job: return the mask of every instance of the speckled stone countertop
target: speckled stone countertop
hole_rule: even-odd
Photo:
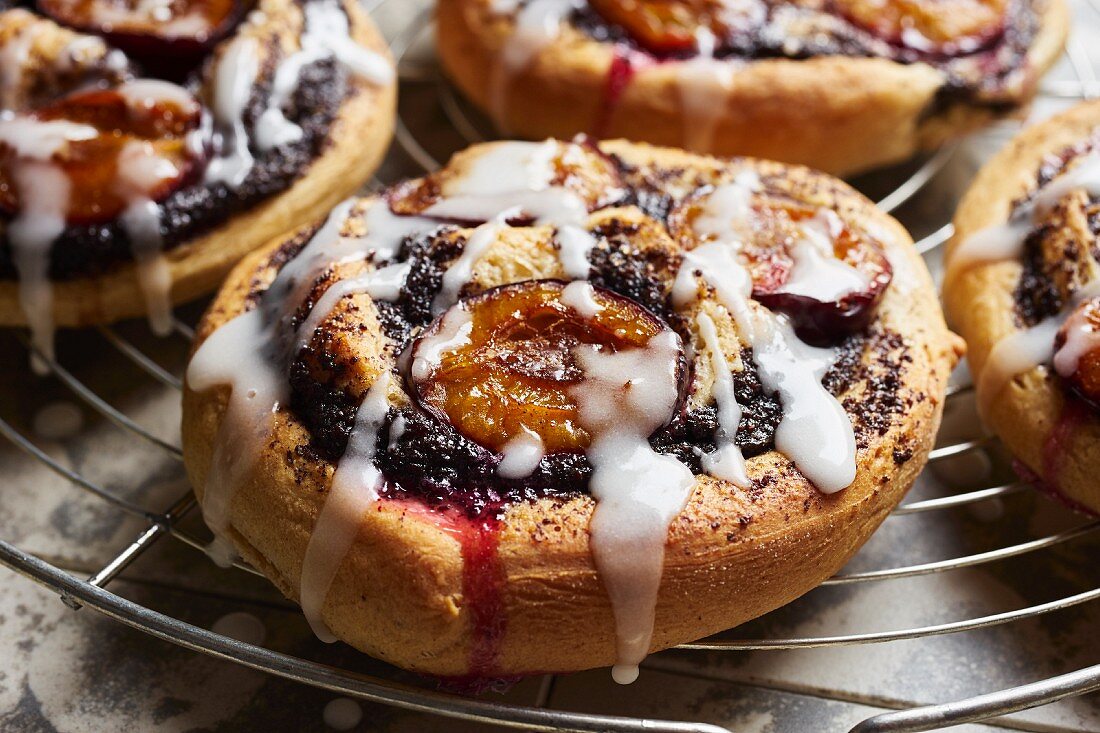
[[[667,652],[650,657],[636,685],[616,687],[606,670],[525,681],[491,699],[580,711],[712,722],[741,733],[845,730],[877,712],[967,697],[1100,663],[1100,605],[1094,603],[991,629],[906,641],[838,648],[725,653]],[[482,727],[345,699],[175,647],[113,622],[89,610],[73,611],[47,590],[0,568],[0,732],[42,731],[469,731]],[[1057,547],[973,568],[910,578],[818,589],[798,602],[735,631],[737,638],[818,636],[922,626],[1011,610],[1072,595],[1100,585],[1100,538],[1094,533]],[[0,331],[0,414],[62,466],[150,509],[161,510],[187,490],[179,459],[109,422],[83,403],[57,379],[32,377],[19,335]],[[215,567],[202,554],[171,538],[162,540],[110,585],[112,591],[183,620],[319,662],[424,684],[341,645],[324,645],[313,638],[298,611],[259,577]],[[143,524],[79,490],[0,438],[0,537],[82,577],[97,570],[138,534]],[[1084,521],[1029,491],[965,508],[890,518],[847,569],[851,571],[893,567],[968,555],[1049,535]],[[60,338],[59,361],[94,392],[166,443],[178,444],[178,392],[151,379],[94,330]],[[440,102],[436,67],[422,33],[403,62],[402,116],[426,153],[441,159],[463,143],[447,121],[448,101]],[[897,213],[918,238],[942,225],[977,164],[1008,137],[1020,123],[1005,122],[963,145],[932,185]],[[910,500],[1011,482],[1002,456],[994,448],[939,462],[925,472]],[[1099,698],[1090,695],[955,731],[1100,731]],[[182,373],[188,346],[183,338],[154,339],[141,324],[125,324],[117,331],[175,375]],[[1083,2],[1076,7],[1075,49],[1100,70],[1100,13]],[[945,443],[978,436],[972,403],[962,396],[950,401],[941,440]],[[378,16],[393,38],[426,3],[389,0]],[[411,156],[396,145],[379,178],[389,180],[419,171]],[[1031,114],[1040,117],[1065,104],[1045,99]],[[1047,83],[1074,78],[1065,59]],[[183,308],[180,319],[193,324],[202,307]],[[880,179],[861,182],[872,193],[884,185]],[[187,528],[202,533],[197,516],[188,517]]]

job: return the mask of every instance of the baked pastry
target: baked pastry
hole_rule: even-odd
[[[436,27],[439,55],[450,78],[505,132],[535,139],[587,132],[603,137],[620,137],[721,155],[750,155],[806,165],[843,176],[900,161],[981,124],[1033,96],[1040,76],[1059,56],[1068,28],[1068,12],[1063,0],[947,0],[940,2],[845,0],[567,0],[439,0]]]
[[[1100,103],[1089,101],[1023,131],[979,172],[955,215],[955,235],[948,249],[944,297],[948,314],[966,340],[982,418],[1018,460],[1020,472],[1039,487],[1080,509],[1100,514],[1100,488],[1094,479],[1100,467],[1100,415],[1100,338],[1100,253],[1096,249],[1100,188]]]
[[[136,3],[119,0],[39,0],[40,16],[19,8],[0,13],[0,325],[30,325],[38,351],[51,355],[53,327],[104,323],[147,313],[158,332],[170,328],[170,306],[211,290],[246,252],[319,216],[362,185],[379,162],[393,130],[395,77],[385,42],[358,4],[349,0],[261,0],[246,17],[246,5],[236,0]],[[134,60],[145,62],[145,74],[158,71],[161,77],[143,76]]]
[[[841,567],[901,498],[925,462],[940,416],[946,381],[962,345],[945,327],[928,274],[903,228],[843,183],[807,169],[748,159],[728,161],[643,145],[582,140],[484,143],[460,153],[441,171],[337,208],[325,223],[253,253],[233,272],[200,324],[182,408],[185,462],[221,558],[234,549],[301,605],[315,628],[401,667],[445,676],[499,676],[617,664],[616,679],[630,680],[644,654],[736,625],[800,596]]]

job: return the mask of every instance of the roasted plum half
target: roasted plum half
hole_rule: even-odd
[[[59,23],[83,32],[99,35],[137,61],[150,73],[176,80],[181,79],[202,60],[215,43],[227,36],[248,10],[244,0],[37,0],[37,9]]]
[[[22,208],[20,189],[28,184],[27,168],[46,164],[60,169],[70,184],[65,218],[69,224],[87,224],[114,220],[135,199],[161,200],[188,182],[201,167],[203,152],[189,137],[200,126],[201,106],[188,92],[165,81],[140,80],[107,90],[75,92],[31,113],[0,120],[0,208],[14,214]],[[33,149],[52,139],[51,150],[28,149],[19,141],[36,140]]]
[[[927,53],[950,55],[975,51],[987,45],[1003,32],[1007,0],[834,0],[836,11],[849,21],[896,45]]]
[[[470,224],[479,223],[495,216],[506,202],[515,211],[508,221],[521,223],[537,219],[538,212],[523,208],[523,202],[567,206],[571,203],[560,197],[556,200],[544,190],[552,188],[571,194],[590,211],[613,203],[623,196],[619,174],[613,162],[595,146],[582,139],[574,142],[547,141],[539,143],[502,143],[486,152],[459,153],[444,170],[397,185],[388,196],[392,212],[402,215],[425,215]],[[510,175],[500,175],[499,170],[524,170],[525,179],[512,186]],[[541,177],[542,191],[529,179]],[[482,212],[468,194],[481,201]],[[453,212],[448,209],[449,204],[455,204]]]
[[[555,280],[537,280],[502,286],[459,302],[425,330],[413,345],[409,382],[419,405],[481,446],[500,453],[512,439],[537,434],[545,453],[583,452],[592,438],[580,424],[579,409],[570,390],[585,378],[575,355],[576,347],[587,344],[612,353],[645,346],[655,336],[670,329],[663,322],[635,301],[580,280],[569,284]],[[682,394],[687,366],[681,351],[677,366]]]
[[[818,208],[790,199],[758,192],[745,201],[743,211],[734,212],[726,222],[721,211],[713,211],[708,203],[715,192],[712,188],[688,198],[669,214],[669,229],[686,250],[715,240],[736,249],[739,260],[752,278],[752,297],[770,309],[787,314],[801,339],[815,345],[832,344],[868,325],[892,278],[892,270],[881,246],[866,235],[853,229],[831,210]]]
[[[1064,378],[1072,391],[1095,407],[1100,407],[1100,298],[1093,298],[1078,305],[1056,335],[1055,342],[1054,366],[1058,374]]]
[[[702,50],[707,43],[712,46],[735,33],[747,31],[764,19],[765,5],[757,0],[590,0],[591,5],[608,23],[621,27],[640,47],[657,56],[687,54]]]

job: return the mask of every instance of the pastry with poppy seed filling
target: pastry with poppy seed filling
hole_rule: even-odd
[[[185,462],[222,560],[239,553],[300,604],[315,630],[402,667],[436,675],[492,677],[613,665],[616,680],[630,681],[646,653],[728,628],[789,602],[837,571],[893,508],[922,468],[939,422],[946,381],[962,345],[945,327],[929,277],[904,228],[842,182],[808,169],[749,159],[725,160],[619,141],[583,140],[479,144],[458,154],[440,171],[341,206],[323,223],[252,254],[235,270],[201,323],[185,384],[183,428]]]
[[[961,202],[955,218],[955,235],[948,247],[944,299],[948,314],[970,346],[969,357],[981,416],[1015,456],[1023,478],[1081,511],[1100,514],[1100,491],[1094,478],[1100,463],[1100,421],[1097,414],[1100,396],[1100,250],[1097,246],[1100,222],[1100,103],[1087,102],[1023,131],[981,170]]]
[[[585,132],[606,138],[619,137],[720,155],[749,155],[808,165],[836,175],[847,175],[901,161],[977,127],[1031,99],[1042,75],[1060,55],[1070,23],[1064,0],[885,0],[530,0],[441,0],[436,7],[437,48],[445,69],[457,85],[505,133],[536,139]]]
[[[170,306],[211,291],[246,252],[319,216],[360,187],[378,164],[393,130],[395,75],[383,39],[358,4],[339,0],[261,0],[254,6],[241,0],[175,1],[153,17],[151,6],[100,0],[68,2],[41,0],[37,14],[17,8],[0,15],[0,325],[30,325],[37,352],[49,357],[54,327],[106,323],[147,313],[156,331],[171,329]]]

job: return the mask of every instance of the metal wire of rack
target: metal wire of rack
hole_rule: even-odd
[[[214,633],[134,602],[105,588],[162,537],[169,536],[200,551],[206,542],[181,528],[180,521],[195,508],[195,499],[189,491],[163,508],[150,508],[119,494],[58,462],[14,425],[0,416],[0,436],[73,485],[119,511],[137,517],[146,524],[136,537],[98,570],[83,580],[0,539],[0,563],[57,592],[71,609],[89,608],[165,641],[281,677],[369,701],[457,719],[538,731],[650,731],[656,733],[729,733],[718,725],[578,713],[464,697],[328,666]],[[1026,684],[957,701],[884,713],[864,720],[852,732],[920,731],[989,719],[1100,689],[1100,664]],[[1091,588],[1051,601],[993,614],[912,628],[822,636],[750,639],[710,639],[682,645],[680,649],[720,651],[773,650],[870,644],[976,630],[1034,618],[1100,598],[1100,588]],[[990,564],[1061,545],[1098,532],[1100,521],[1084,521],[1076,526],[1035,539],[944,560],[835,575],[824,586],[849,585],[917,577]],[[464,143],[479,141],[487,135],[434,67],[407,61],[409,49],[430,33],[430,7],[420,1],[421,10],[390,39],[404,85],[433,85],[450,127]],[[48,360],[54,376],[72,395],[135,440],[135,450],[155,450],[179,461],[180,447],[159,437],[107,401],[58,361]],[[98,328],[103,347],[114,351],[166,390],[180,391],[182,379],[113,327]],[[1018,482],[903,503],[891,515],[897,517],[955,509],[1010,496],[1028,488]],[[886,211],[896,210],[925,188],[956,153],[955,145],[933,154],[878,200]],[[1100,92],[1100,84],[1080,46],[1072,40],[1066,51],[1077,80],[1047,83],[1042,92],[1054,97],[1087,98]],[[407,156],[426,171],[437,167],[438,161],[401,117],[398,123],[396,141]],[[931,464],[991,446],[991,437],[979,437],[938,446],[929,458]],[[947,222],[917,242],[920,252],[932,252],[952,235]],[[177,319],[172,338],[189,342],[193,328]],[[370,0],[367,8],[375,13],[396,0]],[[952,387],[948,398],[955,399],[972,389],[966,385]],[[255,573],[248,565],[236,564],[240,571]],[[34,349],[27,338],[21,339],[29,353]],[[1099,13],[1100,0],[1088,0]]]

